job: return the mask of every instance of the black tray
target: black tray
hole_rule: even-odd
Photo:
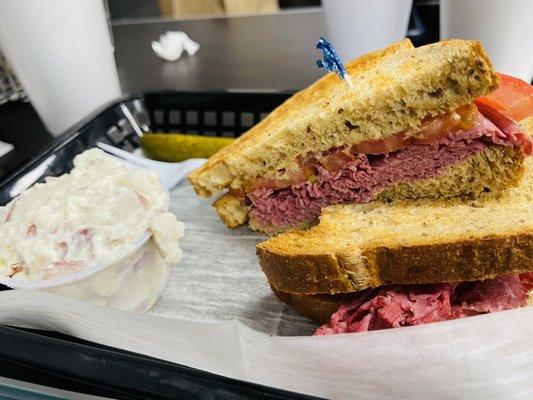
[[[54,387],[97,395],[129,399],[181,398],[200,399],[243,399],[247,398],[268,399],[311,399],[312,397],[227,378],[173,363],[100,345],[57,333],[0,326],[0,375],[11,378]],[[238,136],[262,118],[288,97],[290,93],[207,93],[163,92],[131,96],[109,104],[67,131],[26,165],[0,182],[0,204],[5,204],[25,189],[51,175],[57,175],[70,171],[74,156],[102,141],[130,150],[138,146],[138,138],[146,131],[165,132],[170,131],[220,136]]]

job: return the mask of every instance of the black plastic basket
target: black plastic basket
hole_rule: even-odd
[[[170,132],[193,133],[203,135],[236,137],[261,120],[273,109],[289,97],[291,93],[262,93],[220,92],[204,93],[182,92],[163,92],[132,96],[113,102],[77,124],[59,137],[49,146],[23,167],[0,182],[0,205],[4,205],[21,192],[35,183],[41,181],[47,176],[57,176],[72,169],[72,160],[76,155],[102,141],[127,150],[132,150],[139,146],[139,137],[148,132]]]
[[[280,399],[284,398],[307,399],[311,397],[231,379],[145,356],[103,346],[56,333],[25,330],[0,325],[0,375],[16,379],[72,390],[117,398],[140,399],[172,398],[209,399]],[[138,138],[146,132],[176,132],[223,136],[238,136],[261,119],[288,97],[290,93],[209,93],[163,92],[128,97],[106,106],[70,129],[18,171],[4,179],[0,184],[0,204],[5,204],[25,189],[51,175],[58,175],[71,170],[73,157],[101,141],[129,150],[138,147]]]

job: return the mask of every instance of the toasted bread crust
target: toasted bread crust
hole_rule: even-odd
[[[392,248],[385,246],[380,246],[364,251],[363,255],[371,265],[379,266],[379,285],[446,282],[468,281],[490,279],[503,275],[513,275],[530,271],[533,267],[533,231],[505,236],[491,236],[470,240],[464,240],[451,243],[439,243],[427,245],[407,246]]]
[[[243,204],[241,200],[235,197],[228,193],[215,201],[213,205],[224,224],[230,228],[236,228],[247,223],[248,221],[248,211],[247,207]]]
[[[308,318],[321,325],[327,322],[332,314],[337,311],[341,304],[342,304],[350,300],[350,294],[344,295],[306,295],[294,294],[283,292],[272,286],[270,287],[279,300],[292,307],[300,314]]]
[[[362,282],[356,285],[349,277],[343,259],[334,254],[285,254],[269,249],[263,242],[257,246],[257,253],[262,269],[270,283],[281,291],[290,293],[307,294],[327,294],[351,292],[369,287],[378,285],[378,281],[372,282],[370,275]]]
[[[238,187],[241,182],[291,166],[296,156],[311,151],[324,151],[334,147],[358,143],[364,140],[377,140],[395,133],[416,128],[424,117],[441,113],[471,102],[477,97],[489,93],[498,87],[499,79],[481,45],[474,41],[450,40],[414,49],[408,39],[355,60],[345,65],[355,87],[351,89],[335,75],[329,74],[288,100],[232,144],[221,150],[188,178],[200,196],[208,196],[221,191],[231,185]]]
[[[361,254],[367,273],[366,279],[354,280],[350,270],[361,268],[361,266],[350,265],[350,257],[341,254],[297,255],[283,255],[272,251],[261,244],[257,247],[260,263],[269,282],[280,291],[297,294],[326,294],[347,293],[389,284],[416,284],[481,280],[503,275],[516,274],[531,271],[533,267],[533,232],[526,232],[507,236],[497,236],[472,239],[465,239],[454,242],[391,247],[385,246],[378,246],[362,250]]]

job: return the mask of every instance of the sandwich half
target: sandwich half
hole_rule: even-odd
[[[503,113],[490,96],[499,87],[500,79],[479,42],[459,40],[444,41],[415,49],[407,39],[347,63],[346,68],[353,84],[352,89],[334,74],[329,74],[289,99],[236,141],[216,154],[204,165],[190,175],[189,179],[198,194],[205,197],[223,193],[214,204],[222,220],[231,228],[248,223],[254,229],[272,234],[295,228],[307,227],[315,223],[322,208],[329,205],[424,198],[476,198],[486,193],[499,194],[518,182],[523,171],[524,154],[533,152],[532,142],[517,125],[515,115]]]
[[[316,334],[353,332],[419,324],[520,307],[528,304],[529,291],[533,286],[533,159],[526,160],[526,173],[519,186],[511,189],[499,198],[467,203],[455,200],[398,202],[381,204],[339,205],[324,209],[318,225],[306,231],[294,230],[270,239],[256,246],[260,263],[271,287],[279,298],[319,324],[327,322]]]

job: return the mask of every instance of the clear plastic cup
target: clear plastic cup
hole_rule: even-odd
[[[170,276],[170,267],[162,258],[150,235],[146,232],[130,249],[120,256],[104,264],[93,265],[81,271],[51,279],[36,281],[27,281],[0,276],[0,283],[12,288],[22,290],[36,290],[50,292],[74,299],[112,308],[142,313],[147,311],[156,304],[166,289]]]
[[[44,280],[25,281],[0,275],[0,283],[17,290],[37,290],[55,293],[70,298],[112,308],[141,313],[146,312],[157,303],[166,289],[170,278],[171,266],[162,258],[150,232],[147,231],[121,254],[105,263],[95,264],[76,272]],[[162,185],[166,193],[164,211],[168,211],[170,202],[170,192]]]

